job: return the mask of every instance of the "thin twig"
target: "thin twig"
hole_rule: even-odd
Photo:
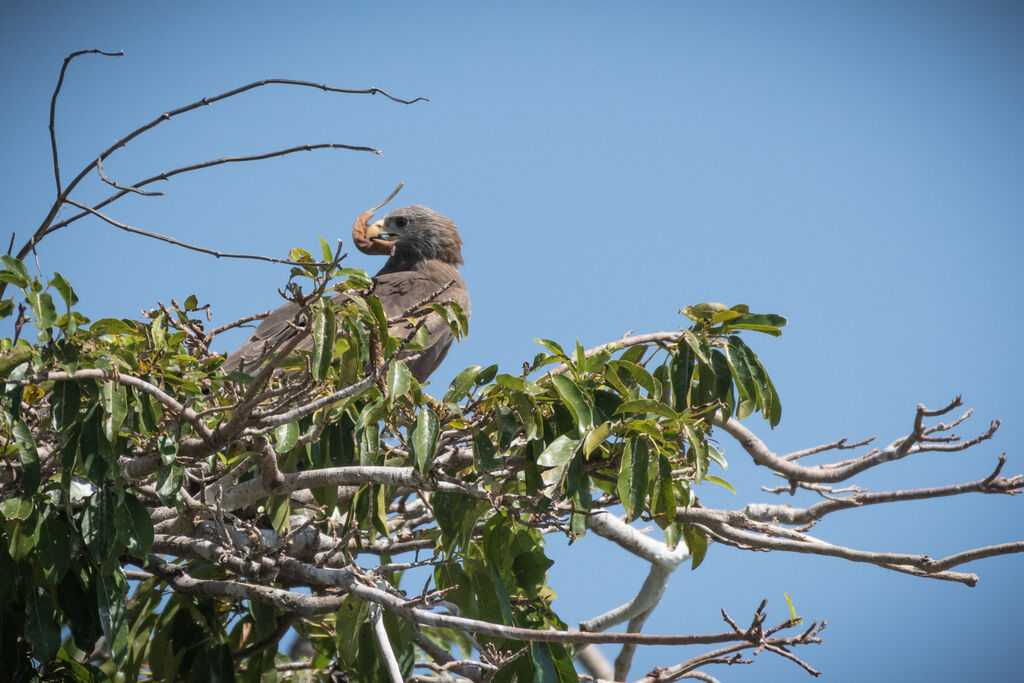
[[[66,203],[76,206],[92,214],[111,225],[131,233],[141,235],[187,249],[211,255],[217,258],[248,259],[280,264],[315,266],[329,266],[331,263],[301,263],[288,259],[281,259],[257,255],[222,252],[191,244],[170,237],[122,223],[88,206],[67,198]]]

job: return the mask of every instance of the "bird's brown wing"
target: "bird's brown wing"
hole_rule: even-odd
[[[226,373],[242,369],[250,372],[255,370],[277,344],[301,332],[304,326],[305,320],[297,320],[301,307],[294,303],[289,302],[269,313],[248,339],[237,350],[230,354],[220,370]],[[302,348],[302,342],[297,347]]]
[[[396,318],[420,305],[451,281],[451,286],[426,303],[437,303],[452,299],[459,303],[468,317],[470,313],[468,291],[456,268],[435,262],[427,262],[415,270],[377,275],[373,294],[380,302],[388,319]],[[430,312],[423,323],[429,334],[428,346],[417,357],[407,361],[410,372],[421,382],[425,381],[441,362],[447,353],[454,337],[444,320],[436,313]],[[418,320],[398,320],[388,328],[391,336],[403,339],[412,334],[418,322]]]
[[[385,314],[389,319],[397,317],[418,306],[449,282],[453,283],[433,300],[438,302],[453,298],[469,316],[469,299],[465,284],[454,267],[438,264],[415,270],[381,274],[375,277],[372,295],[379,299]],[[261,323],[243,345],[229,356],[221,369],[226,373],[242,369],[253,371],[266,359],[272,349],[293,336],[304,331],[305,320],[298,319],[300,306],[289,302],[270,313]],[[428,345],[417,358],[407,361],[411,374],[421,382],[425,381],[444,358],[454,338],[446,323],[435,313],[429,313],[424,324],[430,335]],[[389,329],[390,335],[403,339],[412,333],[417,323],[409,320],[397,320]],[[295,350],[312,349],[312,339],[308,336],[296,345]],[[347,295],[340,294],[333,296],[334,300],[343,300]]]

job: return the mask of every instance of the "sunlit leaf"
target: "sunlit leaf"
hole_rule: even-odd
[[[563,402],[572,414],[574,419],[578,426],[580,433],[593,427],[593,416],[591,406],[578,385],[568,377],[560,374],[551,376],[552,383]]]
[[[439,431],[439,421],[436,414],[428,407],[424,406],[419,409],[415,426],[410,438],[411,453],[414,465],[418,471],[425,474],[429,471],[433,463]]]

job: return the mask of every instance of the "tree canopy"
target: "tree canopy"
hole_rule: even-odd
[[[827,514],[900,501],[978,493],[1019,493],[1024,476],[1002,477],[1003,458],[984,479],[941,487],[875,492],[836,486],[866,471],[927,452],[965,450],[993,436],[999,422],[966,441],[951,434],[971,413],[935,423],[960,406],[959,398],[934,411],[919,405],[908,433],[841,462],[807,465],[798,461],[825,452],[869,447],[838,441],[778,456],[748,425],[759,421],[771,429],[782,419],[782,401],[753,346],[756,333],[779,337],[786,318],[713,302],[685,306],[682,329],[629,336],[591,349],[541,338],[537,355],[511,372],[490,364],[467,367],[437,397],[426,392],[405,364],[431,342],[422,321],[437,314],[458,339],[469,332],[465,313],[454,300],[424,301],[391,318],[368,291],[367,273],[346,267],[341,249],[322,240],[316,249],[292,249],[283,293],[296,307],[301,332],[279,343],[263,366],[224,373],[217,335],[263,317],[259,314],[210,329],[211,307],[194,292],[155,305],[143,318],[86,318],[70,282],[60,275],[33,276],[20,258],[2,255],[0,315],[11,323],[12,335],[0,340],[0,446],[0,570],[12,580],[0,583],[0,676],[196,680],[380,680],[577,681],[584,677],[627,680],[636,646],[691,644],[694,656],[642,675],[641,680],[711,679],[708,665],[746,663],[745,653],[768,652],[818,675],[803,649],[820,641],[823,621],[805,622],[790,605],[769,622],[764,603],[716,633],[660,635],[641,632],[676,567],[713,561],[713,545],[814,554],[870,564],[910,575],[974,585],[977,576],[956,570],[964,562],[1024,550],[1024,541],[970,549],[942,559],[834,545],[809,532]],[[649,572],[634,600],[579,624],[567,624],[553,611],[544,538],[555,533],[576,541],[591,532],[649,563]],[[730,487],[719,438],[734,437],[745,455],[784,478],[777,494],[807,489],[822,499],[808,508],[759,504],[735,510],[707,508],[698,499],[703,486]],[[148,128],[144,125],[111,147],[64,188],[54,154],[58,199],[21,256],[56,228],[59,208],[70,204],[87,214],[117,223],[100,209],[149,181],[116,187],[111,199],[87,206],[70,197],[78,178],[102,167],[102,159]],[[280,651],[282,638],[292,630],[309,642],[313,654],[293,657]],[[606,662],[588,644],[621,644],[615,663]],[[398,319],[408,319],[412,333],[392,337]],[[638,520],[658,528],[652,535],[630,525]]]

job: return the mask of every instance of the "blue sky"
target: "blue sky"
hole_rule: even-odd
[[[791,319],[782,339],[752,339],[783,397],[783,422],[767,439],[778,453],[840,438],[877,435],[885,443],[909,429],[916,404],[942,405],[959,392],[976,412],[964,434],[1003,419],[997,438],[967,453],[901,462],[860,482],[876,491],[982,479],[1006,450],[1009,473],[1022,472],[1019,350],[1024,214],[1024,9],[1014,2],[806,2],[324,3],[82,3],[36,2],[0,6],[0,133],[6,162],[0,168],[6,228],[22,243],[42,220],[54,195],[46,126],[49,100],[63,56],[78,48],[125,49],[125,58],[82,57],[69,70],[56,118],[65,178],[71,176],[124,133],[174,107],[265,77],[295,78],[432,100],[412,105],[284,87],[263,88],[161,125],[106,162],[106,173],[126,183],[192,162],[321,141],[376,146],[384,155],[318,151],[246,166],[223,166],[163,183],[164,198],[128,197],[111,211],[119,220],[215,249],[278,255],[346,235],[352,219],[404,180],[399,204],[424,203],[456,220],[466,243],[464,275],[474,299],[471,333],[433,377],[440,388],[465,365],[497,362],[510,371],[535,354],[535,336],[594,345],[627,332],[676,329],[679,306],[704,301],[741,303]],[[721,606],[743,623],[764,596],[774,619],[785,617],[784,591],[806,618],[828,618],[824,645],[802,652],[831,681],[1005,677],[1006,653],[1018,645],[1020,555],[968,565],[982,577],[974,590],[831,560],[713,548],[700,570],[680,569],[646,631],[667,633],[718,631]],[[197,293],[221,323],[272,306],[286,275],[282,266],[212,259],[122,233],[93,220],[47,237],[37,252],[44,272],[60,271],[75,285],[88,315],[130,317],[154,303]],[[977,496],[842,513],[816,527],[825,540],[871,549],[944,555],[970,546],[1021,539],[1021,500]],[[638,563],[590,537],[572,549],[554,541],[556,607],[570,624],[621,603],[639,586]],[[757,488],[773,479],[725,440],[736,496],[705,490],[705,504],[730,507],[771,499]],[[756,665],[710,671],[725,681],[799,680],[805,673],[763,654]],[[693,656],[691,651],[650,648],[638,655],[634,675]],[[83,201],[106,196],[101,183],[89,181],[79,191]],[[375,271],[380,263],[353,251],[348,264]]]

